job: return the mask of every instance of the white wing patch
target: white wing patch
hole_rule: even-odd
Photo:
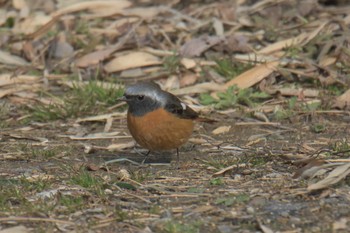
[[[184,111],[185,109],[186,111],[187,105],[181,102],[181,105]]]

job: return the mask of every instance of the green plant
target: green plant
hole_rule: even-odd
[[[224,182],[222,178],[220,177],[216,177],[218,178],[214,178],[210,180],[210,185],[219,186],[223,184],[224,184]]]
[[[311,126],[311,130],[315,133],[320,133],[325,131],[326,130],[326,126],[323,124],[316,124]]]
[[[115,85],[111,85],[106,87],[99,83],[95,81],[91,81],[85,85],[74,84],[71,90],[70,90],[63,96],[54,96],[54,99],[58,100],[49,105],[45,104],[39,104],[30,109],[31,114],[33,119],[39,121],[47,121],[52,120],[63,119],[80,116],[99,113],[107,110],[107,107],[114,105],[123,94],[123,89],[118,87]]]
[[[234,196],[221,198],[216,199],[214,203],[217,204],[221,204],[227,206],[231,206],[237,203],[245,203],[249,201],[250,199],[249,195],[245,194],[239,194]]]
[[[225,92],[221,92],[217,93],[217,98],[212,97],[212,96],[207,93],[204,93],[200,95],[200,100],[203,105],[214,105],[214,108],[219,109],[225,109],[230,107],[234,107],[239,104],[242,104],[247,105],[252,107],[253,106],[261,99],[265,99],[269,97],[269,95],[263,92],[254,92],[252,88],[244,89],[240,89],[236,86],[230,86]]]
[[[170,233],[195,233],[199,232],[200,227],[202,224],[202,222],[196,221],[191,223],[187,223],[185,224],[178,221],[173,220],[169,220],[165,225],[164,230],[163,232]]]
[[[166,70],[171,73],[175,73],[178,72],[180,65],[180,57],[174,53],[173,55],[169,56],[164,59],[163,65]]]
[[[233,60],[227,59],[220,59],[222,60],[217,60],[215,61],[217,65],[214,69],[215,69],[215,71],[227,79],[231,79],[237,76],[247,70],[251,68],[253,65],[249,63],[248,64],[236,62],[231,61]]]

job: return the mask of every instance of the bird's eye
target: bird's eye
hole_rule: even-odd
[[[137,98],[139,101],[143,100],[144,99],[144,95],[138,95]]]

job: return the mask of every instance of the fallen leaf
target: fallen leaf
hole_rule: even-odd
[[[109,145],[106,149],[110,151],[122,150],[134,147],[135,146],[135,142],[133,141],[129,141],[131,142],[122,143],[118,143]]]
[[[129,1],[125,0],[112,1],[106,0],[101,0],[97,1],[84,1],[73,4],[63,7],[52,14],[54,16],[58,16],[75,12],[88,10],[89,11],[100,16],[100,14],[110,15],[111,14],[115,14],[132,5],[133,4]]]
[[[231,128],[231,126],[221,126],[217,128],[212,131],[213,134],[216,135],[225,133],[229,132],[229,131]]]
[[[348,229],[347,222],[348,224],[348,220],[346,218],[342,218],[334,222],[332,226],[333,228],[333,232],[337,232],[339,230],[343,230]]]
[[[342,180],[348,175],[350,174],[350,163],[346,163],[337,167],[331,172],[330,172],[328,176],[322,180],[316,183],[309,185],[307,188],[308,191],[312,191],[326,188],[337,183]]]
[[[37,76],[25,75],[12,76],[11,74],[0,74],[0,87],[3,87],[8,85],[19,84],[32,84],[37,83],[41,81],[41,78]]]
[[[337,97],[332,107],[340,109],[348,109],[350,105],[350,89],[349,89],[346,91],[341,95]]]
[[[8,65],[25,66],[27,66],[31,63],[29,63],[25,60],[20,57],[11,54],[7,52],[3,51],[0,50],[0,63]]]
[[[192,57],[199,56],[204,52],[213,46],[226,40],[223,36],[201,36],[201,37],[193,39],[187,42],[180,48],[180,52],[181,56],[190,58]]]
[[[149,66],[154,65],[158,65],[162,63],[160,59],[159,58],[148,53],[142,52],[133,52],[126,54],[120,54],[115,56],[117,57],[113,59],[104,66],[105,71],[109,73],[116,72],[124,70],[133,68]]]
[[[7,228],[0,230],[0,233],[26,233],[33,232],[30,229],[25,227],[26,226],[18,225],[20,226],[16,226]]]
[[[271,62],[266,62],[268,63],[258,65],[247,71],[239,75],[225,84],[225,87],[228,88],[231,86],[236,85],[240,88],[247,88],[252,86],[259,82],[276,70],[279,64],[279,61],[275,61]]]

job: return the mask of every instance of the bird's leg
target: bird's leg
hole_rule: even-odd
[[[176,168],[179,169],[179,150],[180,149],[176,148],[177,160]]]
[[[146,160],[147,159],[149,154],[150,154],[150,150],[143,156],[145,156],[141,164],[143,165]]]

